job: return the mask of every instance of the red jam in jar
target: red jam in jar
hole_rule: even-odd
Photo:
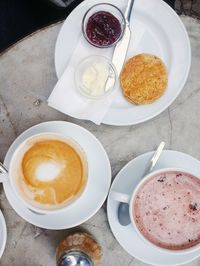
[[[86,27],[86,33],[87,37],[92,44],[99,47],[105,47],[110,46],[113,44],[120,38],[122,31],[121,25],[118,19],[113,15],[109,12],[105,11],[99,11],[95,13],[90,17],[89,18]]]

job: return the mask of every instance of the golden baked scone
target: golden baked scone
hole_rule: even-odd
[[[129,59],[124,66],[120,75],[120,81],[123,94],[127,100],[133,103],[140,104],[146,104],[154,102],[157,99],[161,97],[164,93],[167,86],[168,79],[167,75],[167,71],[165,65],[161,59],[153,55],[149,54],[139,54]]]

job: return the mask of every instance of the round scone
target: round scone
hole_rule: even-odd
[[[133,103],[140,104],[146,104],[154,102],[157,99],[161,97],[164,93],[167,86],[168,79],[167,76],[167,71],[165,65],[161,59],[153,55],[149,54],[139,54],[129,59],[124,66],[120,75],[120,81],[123,94],[127,100]]]

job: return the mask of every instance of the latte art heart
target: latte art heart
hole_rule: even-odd
[[[36,179],[38,179],[40,181],[47,182],[52,180],[56,178],[59,174],[63,167],[63,166],[58,164],[54,162],[49,162],[51,163],[44,163],[40,164],[36,170]]]

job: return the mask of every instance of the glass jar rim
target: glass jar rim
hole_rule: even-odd
[[[122,38],[124,34],[126,25],[126,20],[124,15],[122,11],[116,6],[112,4],[108,3],[100,3],[92,6],[87,10],[83,17],[82,22],[82,32],[85,38],[88,42],[89,43],[95,47],[100,48],[108,48],[113,46],[119,42]],[[102,46],[94,44],[88,37],[85,31],[85,27],[84,26],[86,18],[89,12],[94,8],[99,6],[103,6],[104,5],[109,6],[117,10],[121,16],[122,18],[121,28],[121,32],[120,36],[116,41],[109,45]]]
[[[75,71],[74,75],[76,88],[80,95],[86,97],[84,98],[95,100],[99,100],[104,98],[112,93],[116,87],[117,79],[117,72],[115,67],[111,61],[106,57],[101,55],[91,55],[84,58],[80,61],[76,70]],[[83,64],[92,59],[95,63],[95,59],[100,59],[105,61],[103,62],[107,62],[106,63],[112,70],[114,74],[114,81],[113,85],[108,91],[101,95],[93,96],[95,95],[90,95],[83,91],[80,86],[78,80],[77,75],[80,68]]]

